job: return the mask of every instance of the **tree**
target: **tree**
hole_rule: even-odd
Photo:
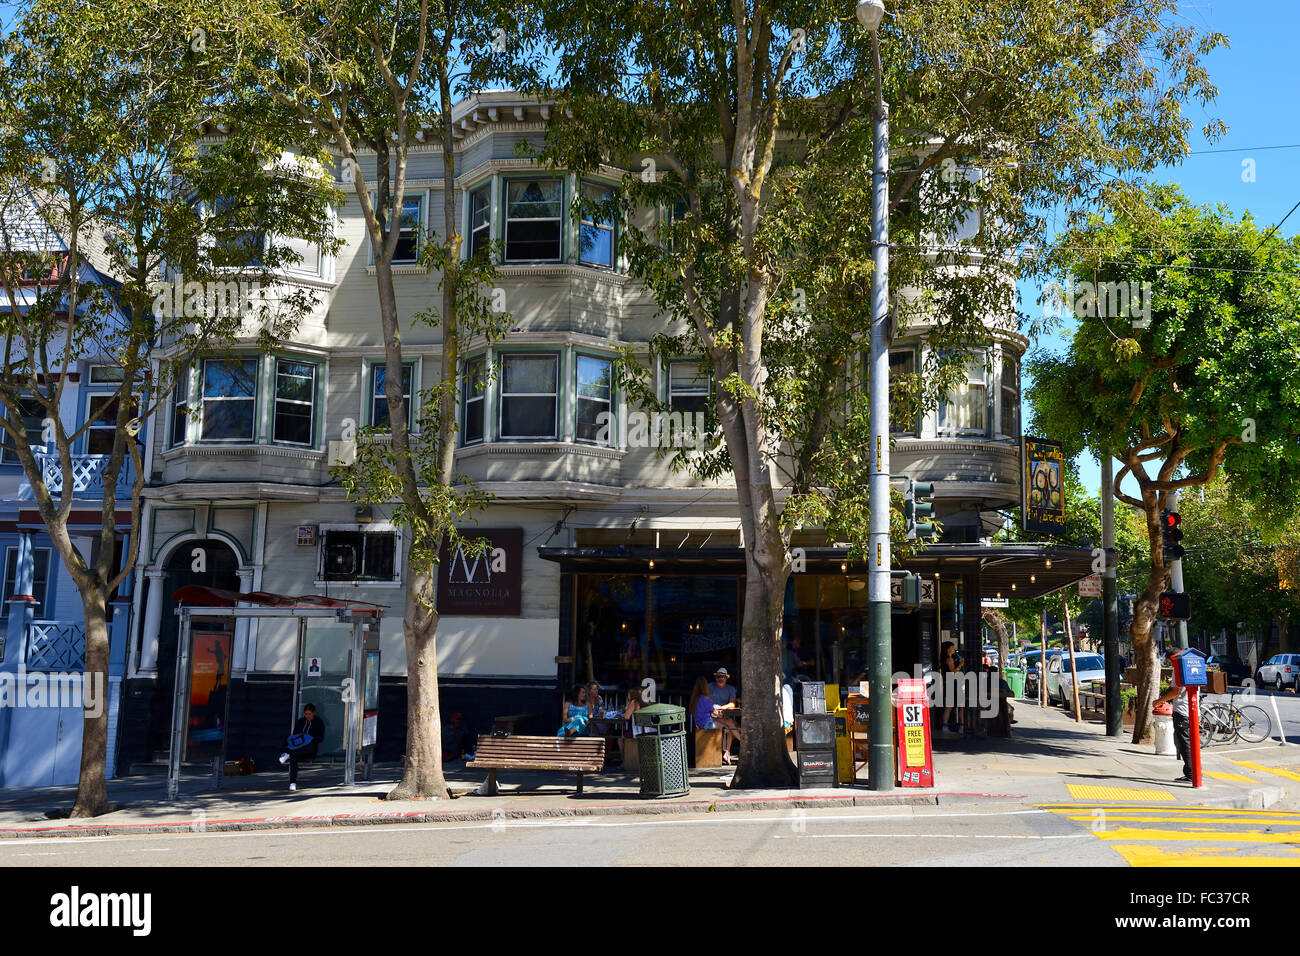
[[[510,314],[493,310],[484,291],[494,282],[493,249],[463,259],[455,205],[456,142],[452,106],[495,76],[509,75],[528,30],[523,12],[507,4],[466,0],[421,0],[415,7],[379,0],[311,1],[284,16],[279,3],[231,0],[222,16],[241,33],[251,56],[238,80],[300,117],[312,138],[340,155],[343,181],[352,183],[372,251],[385,355],[385,391],[392,443],[373,442],[377,428],[359,432],[357,464],[335,472],[351,495],[364,502],[395,502],[393,518],[410,529],[403,626],[407,665],[407,736],[403,777],[388,799],[445,798],[450,795],[443,775],[436,642],[438,620],[435,568],[443,545],[481,551],[483,543],[462,536],[455,522],[483,508],[486,499],[453,470],[458,420],[456,387],[462,344],[476,334],[493,341],[509,327]],[[441,329],[440,381],[423,391],[417,434],[409,427],[402,385],[402,318],[393,277],[393,263],[401,231],[410,148],[425,136],[432,127],[443,150],[442,233],[422,238],[421,263],[438,274],[441,307],[410,318]],[[362,153],[373,154],[373,165],[362,162]]]
[[[175,385],[171,359],[184,365],[195,353],[228,347],[237,337],[259,336],[264,345],[286,330],[314,303],[310,294],[277,287],[276,269],[296,256],[283,240],[297,236],[329,246],[328,186],[302,164],[281,162],[282,143],[249,135],[236,105],[213,82],[213,52],[193,7],[170,1],[86,3],[71,0],[36,0],[12,26],[0,47],[0,274],[10,305],[0,318],[6,340],[0,381],[0,418],[5,447],[19,459],[49,536],[81,597],[85,642],[85,681],[108,687],[108,602],[137,559],[140,536],[140,497],[145,478],[138,434]],[[115,394],[112,446],[104,466],[100,526],[89,554],[82,550],[67,530],[77,481],[72,447],[90,425],[64,422],[59,407],[71,372],[87,356],[119,366],[122,381]],[[84,718],[80,776],[73,816],[92,816],[107,809],[105,778],[107,713],[102,709]],[[46,454],[28,436],[22,415],[32,401],[39,407]],[[131,521],[120,566],[116,517],[118,505],[130,505]],[[202,142],[219,121],[237,129],[223,147],[208,149]],[[161,295],[158,279],[179,281],[183,296]],[[118,480],[130,464],[130,496],[119,503]],[[34,296],[27,308],[18,305],[23,284]],[[281,236],[255,249],[251,235]],[[100,269],[100,282],[87,279],[90,266]],[[162,346],[170,346],[169,362],[159,360]],[[32,243],[29,236],[46,231],[44,241]]]
[[[1283,639],[1292,621],[1300,617],[1300,596],[1294,588],[1294,563],[1300,541],[1300,524],[1292,515],[1271,519],[1263,515],[1221,474],[1199,489],[1199,493],[1179,497],[1185,537],[1184,588],[1192,597],[1192,616],[1188,627],[1194,632],[1237,631],[1241,624],[1248,631],[1265,637],[1275,622]],[[1261,643],[1260,659],[1267,653]]]
[[[868,175],[875,86],[868,38],[857,29],[850,2],[741,0],[725,5],[566,0],[547,9],[548,40],[559,56],[555,82],[565,108],[547,140],[547,157],[579,173],[609,162],[623,168],[622,200],[643,214],[628,228],[632,267],[669,325],[657,349],[703,355],[714,376],[713,412],[723,440],[714,452],[695,455],[690,466],[703,476],[734,478],[747,565],[740,655],[747,703],[746,742],[733,787],[786,786],[793,778],[779,718],[781,604],[791,567],[790,533],[804,524],[849,524],[856,542],[866,541],[861,484],[865,442],[844,456],[826,453],[847,399],[849,421],[866,417],[844,383],[868,325]],[[1169,3],[1062,2],[1027,6],[1015,0],[980,3],[898,3],[882,28],[883,92],[892,107],[893,150],[908,157],[891,181],[892,276],[900,325],[923,324],[939,357],[947,346],[986,339],[985,320],[1009,316],[1018,248],[1045,238],[1039,209],[1060,206],[1069,211],[1107,195],[1114,171],[1137,172],[1179,155],[1186,139],[1180,101],[1212,95],[1198,58],[1221,41],[1166,23]],[[1159,45],[1166,55],[1158,69],[1142,57],[1142,48]],[[644,214],[661,208],[673,211],[665,228]],[[1113,40],[1097,45],[1094,33],[1105,26]],[[860,490],[840,500],[833,489]]]
[[[1114,455],[1122,464],[1114,479],[1115,496],[1144,516],[1151,560],[1134,613],[1132,633],[1139,680],[1134,742],[1146,736],[1151,705],[1158,692],[1157,649],[1151,635],[1159,597],[1169,584],[1169,566],[1162,549],[1160,517],[1167,492],[1205,485],[1225,471],[1235,490],[1269,516],[1293,507],[1300,489],[1300,402],[1293,386],[1300,372],[1300,278],[1296,244],[1261,232],[1248,215],[1234,220],[1226,209],[1192,206],[1175,187],[1156,187],[1146,195],[1146,201],[1067,234],[1058,258],[1075,281],[1092,283],[1074,309],[1078,323],[1064,355],[1041,355],[1031,362],[1033,414],[1040,427],[1063,440],[1071,454],[1085,448]],[[1117,316],[1109,297],[1088,294],[1121,287],[1145,298],[1140,320],[1129,310]]]

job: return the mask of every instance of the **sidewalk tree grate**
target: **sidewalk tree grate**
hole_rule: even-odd
[[[1174,802],[1175,798],[1171,792],[1166,791],[1090,785],[1067,784],[1067,788],[1074,799],[1079,800],[1153,802],[1158,801]]]

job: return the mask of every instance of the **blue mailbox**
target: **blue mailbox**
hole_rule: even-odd
[[[1203,653],[1194,648],[1187,648],[1175,652],[1170,655],[1173,669],[1173,682],[1175,686],[1185,687],[1202,686],[1207,684],[1206,662],[1207,658]]]

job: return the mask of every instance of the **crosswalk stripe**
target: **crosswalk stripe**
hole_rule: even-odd
[[[1234,808],[1178,806],[1174,807],[1138,805],[1118,806],[1100,803],[1095,809],[1102,809],[1108,813],[1141,812],[1154,812],[1192,816],[1209,815],[1256,816],[1274,818],[1278,820],[1293,819],[1300,820],[1300,812]],[[1036,809],[1061,814],[1078,814],[1093,809],[1085,805],[1075,804],[1036,804]]]
[[[1300,774],[1284,769],[1271,767],[1248,761],[1232,761],[1237,765],[1253,770],[1278,776],[1297,781],[1300,781]]]
[[[1175,830],[1155,828],[1121,827],[1114,829],[1093,830],[1100,840],[1187,841],[1203,841],[1257,843],[1300,844],[1300,830],[1265,833],[1258,831],[1220,831],[1199,829],[1189,830]]]
[[[1169,791],[1073,784],[1066,784],[1071,796],[1078,800],[1148,801],[1152,802],[1161,801],[1173,802],[1176,798]]]
[[[1253,779],[1244,775],[1223,772],[1209,771],[1204,771],[1204,775],[1219,780],[1251,783],[1255,782]]]
[[[1171,849],[1141,844],[1111,846],[1133,867],[1177,867],[1184,866],[1255,867],[1300,866],[1300,856],[1246,856],[1238,854],[1226,855],[1217,852],[1220,847],[1196,847]]]
[[[1108,824],[1112,822],[1171,823],[1186,823],[1190,820],[1198,824],[1217,824],[1225,826],[1248,824],[1274,825],[1283,822],[1276,819],[1259,817],[1255,818],[1209,817],[1198,816],[1193,818],[1181,816],[1120,814],[1106,811],[1102,818],[1091,814],[1067,816],[1071,821],[1092,824],[1099,821]]]

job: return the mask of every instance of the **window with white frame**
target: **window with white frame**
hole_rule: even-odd
[[[423,220],[423,195],[411,196],[407,195],[403,200],[398,228],[399,235],[393,256],[393,263],[415,262],[418,258]]]
[[[36,599],[33,609],[35,619],[43,619],[46,608],[50,559],[51,553],[50,549],[35,548],[33,552],[33,576],[31,593]],[[10,608],[7,602],[14,597],[16,584],[18,548],[9,546],[6,551],[4,590],[4,599],[6,611]]]
[[[463,412],[464,416],[462,436],[462,444],[469,444],[484,441],[485,435],[486,378],[487,367],[485,357],[481,356],[465,362],[463,380]]]
[[[395,528],[389,524],[368,525],[321,526],[320,562],[318,570],[318,580],[326,582],[379,583],[400,583],[399,537]]]
[[[523,179],[506,181],[505,258],[510,262],[543,261],[560,261],[562,245],[562,181],[558,179]]]
[[[390,428],[391,420],[385,391],[387,371],[385,364],[374,364],[370,370],[370,425],[382,428]],[[413,363],[405,363],[402,367],[402,392],[408,431],[413,420],[412,397]]]
[[[710,412],[711,374],[703,364],[697,361],[670,361],[668,371],[668,392],[670,411],[692,414],[698,412]]]
[[[594,207],[608,202],[612,195],[612,190],[608,187],[584,182],[582,189],[586,203],[580,223],[579,240],[579,261],[584,264],[612,268],[615,261],[615,236],[613,219]]]
[[[1019,363],[1016,357],[1003,349],[1001,359],[1000,394],[1001,435],[1020,438]]]
[[[115,365],[91,365],[89,371],[89,385],[118,385],[125,381],[125,369]]]
[[[553,354],[506,354],[501,358],[500,437],[504,439],[553,439],[557,438],[558,380],[558,356]]]
[[[468,197],[469,232],[470,236],[469,253],[471,258],[489,247],[491,232],[491,183],[489,182],[471,191]]]
[[[170,425],[169,446],[183,445],[186,440],[190,406],[190,367],[185,364],[177,364],[174,371],[175,382],[172,394],[172,417]]]
[[[281,241],[293,255],[286,258],[285,268],[295,273],[315,277],[319,277],[321,270],[321,255],[319,245],[305,238],[293,237],[286,237]],[[291,257],[295,261],[288,261]]]
[[[213,261],[218,266],[237,267],[262,264],[262,255],[265,245],[266,233],[255,226],[256,214],[251,208],[242,207],[234,197],[221,197],[212,204],[208,225],[213,239],[211,246]]]
[[[956,387],[949,392],[939,410],[939,430],[941,434],[979,436],[988,434],[989,400],[987,382],[988,374],[984,352],[977,352],[968,356],[963,371],[963,378]]]
[[[612,403],[612,363],[607,359],[583,355],[579,355],[576,362],[577,388],[577,402],[576,439],[580,442],[609,444],[612,431],[611,407]]]
[[[89,423],[86,442],[86,453],[92,455],[111,455],[113,448],[116,432],[119,399],[117,394],[111,395],[89,395],[87,412]]]
[[[20,411],[29,446],[38,447],[43,444],[43,423],[45,416],[44,407],[34,398],[20,399]],[[4,438],[5,447],[2,460],[4,464],[18,464],[20,460],[16,452],[8,449],[12,443],[6,432]],[[6,409],[6,417],[10,416]]]
[[[314,438],[314,406],[316,375],[317,370],[315,364],[289,359],[276,359],[276,369],[273,432],[273,441],[301,445],[312,445]]]
[[[258,361],[253,358],[232,360],[220,359],[205,359],[202,364],[203,374],[201,425],[201,440],[205,442],[253,442],[255,434]]]

